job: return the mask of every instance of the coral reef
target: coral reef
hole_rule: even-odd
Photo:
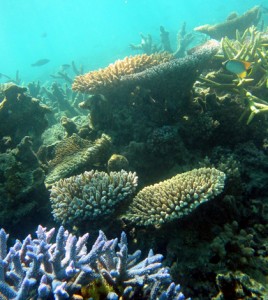
[[[78,130],[76,125],[74,121],[70,119],[65,116],[63,116],[60,121],[61,124],[64,128],[66,132],[66,136],[69,137],[73,135],[74,133],[78,133]]]
[[[212,41],[202,46],[193,54],[182,59],[178,59],[153,67],[149,68],[142,72],[123,76],[119,81],[116,89],[112,91],[108,88],[105,96],[99,95],[94,95],[90,97],[85,101],[80,104],[82,108],[90,109],[90,118],[92,126],[96,131],[103,131],[112,136],[114,145],[128,145],[131,141],[142,142],[146,142],[151,132],[157,127],[167,126],[175,123],[184,116],[184,111],[188,104],[193,84],[200,71],[208,65],[210,59],[216,52],[219,46],[217,42]]]
[[[140,50],[144,53],[148,55],[158,52],[164,51],[172,54],[176,58],[180,58],[185,56],[190,45],[196,37],[196,34],[192,33],[193,32],[187,33],[186,30],[186,22],[183,22],[180,30],[177,36],[177,48],[174,53],[172,49],[170,40],[169,33],[163,26],[160,26],[160,37],[161,45],[157,45],[153,43],[152,36],[149,34],[146,36],[141,33],[141,40],[140,44],[134,45],[136,44],[130,44],[130,48],[133,50]]]
[[[141,40],[140,44],[130,44],[130,48],[133,50],[142,50],[146,55],[150,55],[154,53],[158,50],[156,45],[154,43],[153,45],[152,37],[149,33],[146,37],[144,34],[140,33]]]
[[[97,221],[101,215],[101,221],[112,217],[119,203],[124,201],[135,192],[137,184],[137,177],[135,173],[127,173],[126,171],[105,173],[92,170],[92,171],[68,178],[60,180],[53,185],[51,189],[50,199],[52,204],[52,213],[55,220],[64,224],[69,224],[76,225],[87,222]]]
[[[226,274],[218,274],[216,279],[218,287],[220,291],[218,295],[211,300],[237,299],[253,300],[262,299],[266,299],[267,290],[262,285],[251,278],[245,274],[238,272],[234,273],[230,272]]]
[[[1,120],[0,133],[0,137],[9,137],[9,147],[14,147],[26,136],[30,136],[33,140],[33,146],[35,150],[41,144],[40,138],[42,133],[48,125],[46,114],[50,112],[50,110],[46,105],[40,104],[40,101],[25,94],[28,89],[12,84],[7,84],[3,86],[3,93],[5,96],[0,105],[0,116]],[[6,146],[0,143],[0,150],[6,150]]]
[[[53,152],[53,157],[49,160],[48,165],[48,173],[45,181],[47,185],[51,185],[54,182],[60,179],[80,173],[92,167],[96,164],[101,164],[106,163],[110,155],[111,139],[110,137],[104,134],[98,139],[92,142],[88,140],[80,138],[77,134],[73,134],[72,136],[64,139],[55,145]]]
[[[230,224],[224,225],[224,229],[212,242],[210,248],[211,255],[214,262],[221,261],[225,268],[225,269],[233,271],[240,270],[248,274],[254,274],[254,277],[264,283],[265,283],[264,277],[266,276],[267,272],[268,262],[265,256],[268,247],[268,243],[263,235],[267,232],[267,226],[261,224],[257,224],[252,227],[240,229],[238,224],[235,220]],[[261,240],[261,243],[256,242]]]
[[[193,40],[194,40],[195,36],[193,33],[187,33],[186,30],[186,22],[183,22],[183,23],[179,32],[178,31],[177,40],[177,48],[175,52],[172,54],[177,58],[184,57],[187,51],[187,49]],[[190,48],[190,51],[193,51],[193,49],[191,50]]]
[[[124,170],[128,170],[129,166],[129,163],[126,157],[122,155],[117,154],[113,154],[109,159],[107,164],[107,168],[108,172],[115,171],[119,171],[123,169]]]
[[[159,65],[165,62],[172,60],[173,56],[167,53],[159,53],[155,54],[147,55],[146,54],[127,57],[122,60],[118,60],[113,64],[111,64],[106,68],[95,71],[90,72],[84,75],[78,76],[75,79],[72,87],[74,91],[79,91],[84,93],[97,94],[105,94],[111,89],[115,89],[122,77],[135,73],[139,73],[146,69],[156,65]]]
[[[181,218],[191,213],[198,206],[202,203],[207,201],[213,198],[220,193],[221,193],[224,187],[225,174],[224,173],[213,168],[199,168],[175,176],[169,179],[154,185],[145,187],[136,195],[127,212],[125,218],[131,221],[138,225],[158,225]]]
[[[208,25],[208,24],[197,27],[193,30],[209,35],[212,38],[218,39],[219,40],[224,37],[226,36],[230,38],[234,38],[237,30],[239,31],[243,31],[247,28],[253,25],[257,25],[260,19],[261,15],[261,8],[260,6],[256,6],[244,13],[243,15],[239,16],[235,14],[232,14],[225,22],[214,25]]]
[[[6,224],[9,231],[15,230],[19,235],[23,226],[26,230],[31,226],[31,222],[25,223],[25,217],[34,222],[38,219],[39,221],[43,219],[44,215],[49,213],[46,201],[48,194],[44,184],[45,176],[45,172],[43,166],[37,158],[36,154],[33,152],[31,138],[26,135],[16,147],[4,153],[0,153],[0,225]]]
[[[227,90],[232,93],[239,96],[241,104],[244,106],[245,110],[240,118],[241,120],[247,115],[247,125],[251,122],[254,116],[263,114],[268,112],[268,102],[262,99],[266,99],[268,95],[266,87],[268,63],[267,54],[267,45],[262,37],[262,33],[253,26],[251,26],[242,33],[238,31],[236,33],[236,40],[231,40],[226,37],[222,39],[221,44],[222,54],[217,55],[217,59],[224,61],[233,59],[238,60],[247,61],[251,63],[250,71],[245,78],[239,78],[236,74],[232,74],[223,68],[217,71],[213,71],[199,78],[205,85],[213,89],[218,93]]]
[[[194,149],[198,149],[204,153],[204,155],[210,155],[211,145],[226,147],[234,147],[239,143],[244,143],[249,141],[254,135],[254,139],[257,144],[262,143],[265,133],[265,125],[266,127],[265,115],[259,117],[248,125],[246,127],[245,121],[240,119],[241,115],[245,112],[244,99],[238,94],[234,94],[227,90],[216,90],[212,88],[200,88],[198,82],[194,87],[193,97],[191,100],[191,104],[185,110],[185,118],[181,123],[180,134],[187,148]]]
[[[117,95],[121,89],[125,92],[128,90],[133,90],[137,86],[141,86],[145,87],[153,92],[157,92],[161,95],[175,85],[180,87],[183,85],[186,89],[193,84],[194,81],[197,76],[197,70],[200,72],[206,65],[210,59],[219,49],[219,44],[215,41],[209,41],[201,47],[194,54],[182,59],[172,59],[173,57],[169,54],[167,58],[165,54],[154,54],[156,55],[164,58],[165,59],[157,60],[153,58],[149,59],[145,54],[145,60],[146,64],[142,64],[142,68],[138,65],[137,67],[127,64],[127,71],[121,72],[117,75],[116,63],[104,69],[86,74],[81,77],[76,77],[72,89],[93,94],[97,94],[100,93],[108,97],[111,92],[116,92]],[[131,61],[131,58],[126,58],[126,62]],[[146,60],[153,61],[149,65]],[[96,75],[96,79],[94,79],[95,73]],[[122,69],[125,69],[124,64]],[[121,60],[120,64],[124,62]],[[164,89],[162,93],[160,91]]]
[[[1,248],[0,259],[1,264],[0,273],[0,297],[5,300],[20,299],[27,300],[38,297],[38,299],[98,299],[120,299],[125,300],[138,298],[142,300],[173,299],[181,300],[186,298],[180,291],[180,287],[171,282],[171,278],[168,269],[162,266],[163,256],[159,254],[153,255],[152,249],[144,260],[140,260],[141,251],[137,250],[134,254],[129,254],[126,235],[123,231],[119,244],[118,239],[108,240],[101,230],[97,239],[89,252],[86,246],[89,235],[85,234],[78,239],[62,227],[58,230],[55,243],[51,242],[55,231],[54,227],[48,231],[43,227],[39,225],[36,233],[38,238],[34,239],[29,235],[21,242],[17,240],[9,250],[7,246],[8,234],[1,228],[0,233],[0,244]],[[98,291],[96,287],[101,285],[107,288]],[[166,291],[162,291],[165,287],[169,287]]]
[[[82,101],[83,97],[81,94],[73,92],[68,84],[61,85],[55,82],[48,87],[43,86],[41,89],[40,94],[45,102],[50,106],[51,106],[57,118],[58,117],[59,120],[61,116],[65,115],[68,117],[73,117],[82,113],[79,109],[78,103]]]

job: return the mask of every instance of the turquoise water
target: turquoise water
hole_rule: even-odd
[[[141,41],[138,33],[151,34],[155,43],[159,43],[159,26],[164,26],[166,30],[170,32],[170,39],[175,49],[176,44],[176,35],[182,23],[186,22],[188,32],[198,25],[218,23],[225,20],[229,13],[235,11],[240,14],[244,12],[255,5],[262,4],[258,1],[242,0],[235,1],[195,0],[182,1],[148,0],[75,0],[1,0],[0,21],[1,19],[0,36],[1,62],[0,72],[14,78],[18,69],[23,82],[28,82],[34,80],[48,80],[50,74],[56,74],[62,64],[70,64],[72,60],[78,65],[83,65],[85,71],[91,70],[103,67],[117,59],[136,53],[129,48],[130,43],[137,44]],[[31,64],[42,58],[50,59],[49,63],[40,67],[32,68]],[[6,78],[1,77],[0,82],[5,82]]]

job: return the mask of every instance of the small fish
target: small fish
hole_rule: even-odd
[[[253,63],[245,61],[236,59],[230,59],[223,63],[223,65],[225,68],[227,70],[235,74],[240,78],[243,78],[247,76],[248,72],[251,68]]]
[[[61,67],[62,70],[66,70],[66,69],[70,68],[70,64],[62,64]]]
[[[48,59],[41,59],[35,62],[36,63],[31,64],[32,67],[45,65],[46,64],[51,61]]]

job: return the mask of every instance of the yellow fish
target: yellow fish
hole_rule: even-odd
[[[250,62],[245,61],[236,59],[230,59],[223,63],[223,65],[225,68],[227,70],[235,74],[240,78],[243,78],[247,76],[248,72],[252,66],[252,63]]]

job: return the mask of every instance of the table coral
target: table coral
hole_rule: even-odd
[[[85,75],[76,77],[73,84],[73,89],[82,93],[103,94],[109,98],[111,92],[114,92],[117,96],[122,91],[131,91],[135,89],[135,87],[141,85],[155,92],[159,92],[163,89],[161,94],[170,92],[171,86],[174,87],[188,88],[188,85],[192,85],[199,72],[205,67],[210,59],[219,50],[219,42],[212,40],[199,47],[197,51],[183,59],[171,59],[174,57],[161,54],[153,54],[159,56],[164,56],[164,59],[153,59],[153,63],[147,63],[147,60],[151,61],[152,59],[149,60],[145,54],[143,55],[147,64],[143,63],[141,68],[138,63],[137,66],[127,63],[127,66],[125,67],[126,62],[133,60],[130,57],[120,62],[119,67],[117,62],[113,65],[108,66],[107,68],[91,72]],[[126,68],[126,71],[118,71],[121,70]]]
[[[7,245],[8,235],[3,228],[0,232],[0,298],[4,300],[27,300],[35,298],[42,299],[54,299],[58,300],[69,299],[88,299],[92,297],[99,300],[100,294],[93,294],[91,287],[101,285],[111,285],[101,299],[120,299],[125,300],[129,299],[154,300],[160,299],[181,300],[186,299],[180,290],[180,286],[172,282],[168,269],[162,266],[163,255],[155,254],[150,250],[148,255],[144,260],[140,260],[141,250],[129,255],[126,233],[122,232],[120,242],[116,239],[108,240],[103,232],[99,231],[99,235],[89,252],[86,245],[89,235],[88,233],[78,238],[70,233],[61,226],[57,232],[55,244],[51,242],[55,231],[54,227],[48,231],[39,224],[36,233],[38,238],[34,239],[29,234],[22,242],[18,240],[9,250]]]
[[[60,180],[53,185],[51,189],[50,199],[52,204],[52,213],[56,221],[66,224],[66,223],[74,225],[80,224],[84,221],[96,221],[100,216],[102,219],[106,216],[111,217],[119,203],[127,199],[136,190],[137,182],[137,177],[135,173],[125,171],[105,173],[105,172],[92,171],[68,178]]]
[[[84,75],[77,76],[74,81],[72,88],[76,91],[87,93],[95,94],[102,93],[110,88],[114,88],[120,80],[121,77],[127,75],[140,72],[150,67],[164,63],[173,59],[173,55],[163,52],[165,53],[159,53],[148,55],[145,54],[141,55],[126,57],[122,60],[118,60],[114,63],[103,69],[98,70],[90,72]]]
[[[213,198],[220,193],[221,193],[224,187],[225,174],[222,172],[214,168],[199,168],[175,176],[170,179],[164,181],[144,188],[136,195],[132,202],[126,215],[126,218],[138,225],[159,225],[180,218],[189,214],[198,206],[202,203],[207,201]]]

